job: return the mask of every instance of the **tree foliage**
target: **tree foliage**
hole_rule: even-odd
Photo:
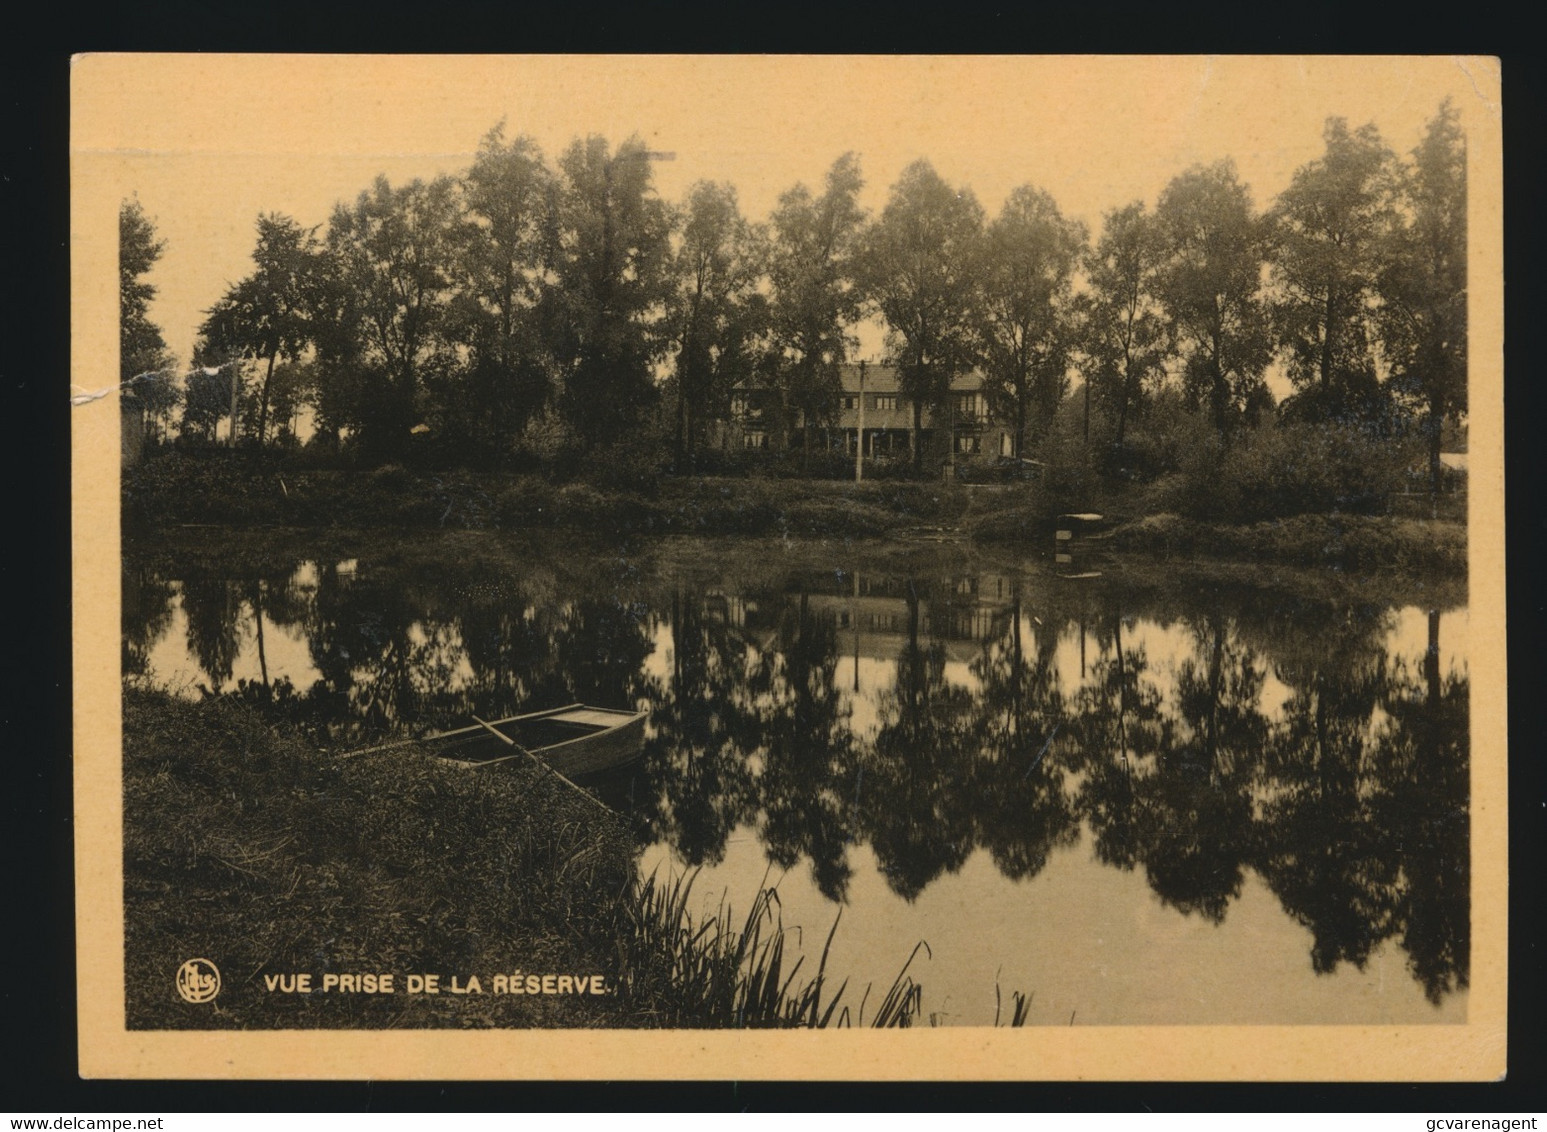
[[[656,395],[652,368],[664,349],[658,323],[670,286],[672,213],[653,191],[649,152],[636,136],[611,151],[604,137],[593,136],[573,143],[559,160],[558,240],[555,264],[553,353],[561,382],[558,405],[563,417],[586,449],[622,438]]]
[[[1193,404],[1207,411],[1220,433],[1228,435],[1248,412],[1268,401],[1262,375],[1273,353],[1261,283],[1264,255],[1263,228],[1254,211],[1247,186],[1239,181],[1233,162],[1226,160],[1210,166],[1196,166],[1173,179],[1158,199],[1157,216],[1166,257],[1157,277],[1159,294],[1180,353],[1183,386]]]
[[[978,248],[975,345],[982,362],[990,408],[1002,420],[1013,423],[1016,456],[1021,456],[1029,421],[1047,422],[1067,392],[1069,355],[1075,339],[1070,280],[1089,236],[1083,224],[1063,217],[1051,195],[1028,185],[1014,190]]]
[[[918,440],[923,408],[946,405],[952,378],[970,367],[974,358],[975,289],[972,281],[983,227],[983,211],[970,189],[952,189],[926,160],[920,159],[903,170],[877,223],[868,230],[860,262],[863,291],[884,317],[895,339],[900,388],[913,407],[912,443],[915,466],[921,465],[922,455]]]
[[[173,360],[158,326],[149,319],[149,304],[156,294],[156,288],[145,279],[165,251],[165,242],[157,238],[154,224],[146,217],[138,200],[126,200],[121,204],[119,224],[120,386],[124,399],[159,429],[164,429],[179,397],[172,373]]]
[[[1106,214],[1101,238],[1084,263],[1089,288],[1083,307],[1081,347],[1085,362],[1085,377],[1100,406],[1114,422],[1114,443],[1122,445],[1130,410],[1142,403],[1145,393],[1164,379],[1170,339],[1155,288],[1164,250],[1157,222],[1140,200]]]
[[[1467,412],[1467,234],[1466,144],[1454,105],[1447,99],[1429,124],[1400,183],[1400,219],[1390,237],[1390,252],[1381,282],[1380,322],[1393,385],[1420,408],[1429,445],[1431,485],[1438,492],[1440,480],[1440,433],[1445,418]]]
[[[449,319],[456,337],[467,349],[464,372],[454,401],[455,431],[489,447],[501,459],[514,436],[546,405],[551,394],[551,362],[545,322],[546,273],[557,249],[553,207],[556,184],[535,141],[522,135],[507,141],[501,125],[486,135],[463,184],[466,215],[457,237],[458,285]]]
[[[254,432],[260,440],[266,438],[275,363],[281,358],[297,360],[310,342],[320,246],[313,229],[304,228],[291,218],[277,213],[258,216],[257,237],[252,257],[255,271],[231,287],[210,311],[200,329],[201,338],[219,352],[266,362]]]
[[[156,294],[156,287],[145,279],[165,251],[165,242],[157,238],[154,224],[146,217],[138,200],[126,200],[121,204],[119,225],[120,380],[128,384],[141,375],[157,372],[167,364],[169,357],[161,331],[149,318],[149,304]]]
[[[855,281],[858,242],[866,217],[857,200],[863,184],[858,157],[848,152],[837,159],[826,175],[823,192],[815,197],[805,185],[797,185],[781,195],[770,219],[771,235],[766,262],[770,299],[770,371],[786,407],[799,412],[807,425],[823,423],[831,417],[839,389],[839,368],[854,345],[849,330],[860,314],[862,297]]]
[[[690,189],[681,211],[681,239],[673,264],[674,287],[667,305],[667,324],[675,347],[676,443],[677,466],[682,468],[698,444],[705,419],[726,416],[732,386],[753,374],[768,319],[768,303],[757,287],[762,273],[763,240],[741,215],[733,186],[700,181]]]
[[[1374,323],[1386,233],[1391,223],[1390,183],[1394,158],[1372,123],[1351,132],[1344,118],[1330,118],[1325,125],[1325,156],[1298,169],[1268,217],[1273,227],[1272,275],[1276,290],[1273,308],[1276,335],[1285,358],[1288,377],[1300,391],[1295,414],[1309,419],[1367,417],[1375,410],[1379,397],[1375,358],[1376,336]]]
[[[657,197],[643,140],[577,139],[550,165],[533,139],[495,126],[463,173],[395,186],[381,176],[353,202],[337,205],[323,233],[277,213],[258,216],[252,268],[207,311],[184,396],[183,432],[208,439],[235,405],[248,436],[291,441],[299,408],[310,407],[317,447],[338,447],[371,461],[417,460],[490,466],[568,454],[578,468],[660,466],[673,436],[677,469],[698,468],[710,421],[729,419],[733,390],[766,407],[777,446],[799,422],[807,449],[841,414],[841,367],[856,350],[859,319],[877,315],[912,414],[910,451],[922,471],[924,413],[950,435],[953,381],[976,370],[997,425],[1052,466],[1082,468],[1079,493],[1092,486],[1090,407],[1101,410],[1128,477],[1152,479],[1188,465],[1219,467],[1219,439],[1268,420],[1332,422],[1386,437],[1403,430],[1402,413],[1422,420],[1437,487],[1441,427],[1466,413],[1466,146],[1456,108],[1444,103],[1407,163],[1394,158],[1375,128],[1328,119],[1322,155],[1302,167],[1262,217],[1230,161],[1190,168],[1167,184],[1151,212],[1139,200],[1107,213],[1096,245],[1043,189],[1016,188],[990,225],[970,189],[950,186],[925,159],[905,168],[873,221],[859,202],[863,182],[855,153],[836,159],[818,192],[797,184],[779,197],[766,226],[747,221],[731,184],[697,182],[675,208]],[[171,383],[133,381],[170,365],[164,341],[147,313],[156,290],[146,279],[164,247],[137,202],[125,201],[120,214],[121,365],[128,390],[152,416]],[[1074,363],[1086,379],[1085,429],[1064,408]],[[1265,378],[1276,359],[1297,393],[1275,412]],[[625,443],[637,451],[624,461],[596,457]],[[262,362],[261,385],[243,370]]]
[[[339,304],[338,290],[344,291],[341,329],[354,336],[347,349],[360,369],[362,399],[353,408],[366,448],[383,455],[401,452],[423,409],[419,398],[427,374],[450,365],[450,346],[443,334],[453,278],[458,203],[453,180],[444,176],[428,182],[416,179],[396,189],[383,175],[350,206],[338,205],[330,222],[327,245],[333,277],[323,304]]]

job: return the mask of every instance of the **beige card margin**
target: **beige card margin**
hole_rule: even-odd
[[[1470,602],[1472,758],[1472,965],[1467,1024],[1456,1026],[1218,1026],[995,1029],[975,1028],[873,1032],[408,1031],[139,1032],[125,1029],[123,956],[119,520],[119,425],[116,393],[79,405],[72,413],[73,624],[79,1071],[85,1078],[398,1079],[602,1079],[1493,1080],[1505,1073],[1507,872],[1504,554],[1502,148],[1499,62],[1491,58],[1456,59],[1472,77],[1484,113],[1469,116],[1470,376]],[[116,219],[122,188],[112,178],[83,178],[76,163],[71,184],[72,390],[108,390],[117,382]],[[77,60],[72,77],[72,140],[105,106],[92,90],[93,69]],[[221,56],[184,56],[175,61],[190,101],[198,101],[199,73],[217,74]],[[285,59],[293,67],[326,66],[327,56]],[[145,56],[134,61],[151,68],[168,67],[168,57]]]

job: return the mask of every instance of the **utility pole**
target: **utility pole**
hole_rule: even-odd
[[[228,362],[230,381],[230,420],[229,447],[235,449],[237,442],[238,408],[238,390],[240,371],[238,363],[234,360]]]
[[[947,410],[946,458],[942,470],[943,478],[948,482],[954,480],[956,447],[955,425],[956,421],[956,400],[957,394],[954,388],[954,378],[948,384],[948,389],[946,398]]]

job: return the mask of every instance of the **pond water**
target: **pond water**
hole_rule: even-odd
[[[266,549],[254,566],[227,552],[126,556],[123,593],[125,677],[186,695],[232,694],[305,729],[320,746],[342,747],[577,701],[649,711],[643,758],[598,788],[635,823],[643,874],[696,870],[694,906],[745,908],[761,883],[777,883],[782,919],[810,972],[841,909],[828,964],[856,1006],[869,983],[871,1009],[909,959],[932,1022],[988,1025],[1016,990],[1030,995],[1032,1024],[1464,1022],[1469,941],[1467,613],[1464,604],[1416,582],[1395,598],[1354,597],[1357,586],[1195,581],[1147,563],[1098,562],[1099,570],[948,545],[666,542],[628,550],[456,536],[441,541],[327,554]]]

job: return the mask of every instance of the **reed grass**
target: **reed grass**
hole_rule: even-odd
[[[812,978],[801,980],[805,956],[790,958],[785,948],[788,935],[776,886],[761,885],[740,923],[731,905],[722,897],[712,915],[698,919],[688,905],[698,875],[697,870],[662,880],[654,874],[639,885],[620,935],[620,988],[627,1005],[645,1024],[691,1028],[785,1028],[908,1027],[918,1023],[923,990],[908,972],[919,951],[930,949],[920,940],[867,1022],[868,985],[856,1009],[843,1002],[849,983],[847,979],[833,986],[826,967],[841,918],[841,909],[828,932]]]

